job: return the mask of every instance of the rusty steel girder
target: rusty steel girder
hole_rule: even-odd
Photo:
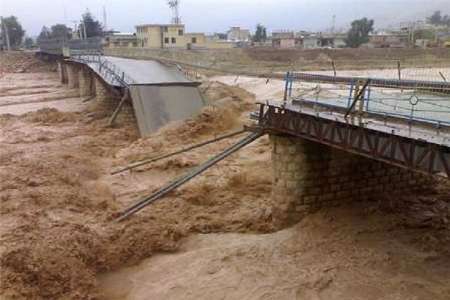
[[[393,133],[384,132],[352,124],[287,109],[282,107],[265,104],[260,104],[259,119],[259,126],[269,133],[278,134],[286,134],[299,137],[333,147],[342,150],[404,168],[430,175],[444,177],[450,180],[450,148],[445,145],[440,145],[423,140],[400,136]]]

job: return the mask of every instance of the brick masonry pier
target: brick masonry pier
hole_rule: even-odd
[[[388,193],[392,194],[415,190],[430,179],[417,173],[360,156],[332,148],[328,146],[295,137],[271,135],[273,172],[274,176],[273,181],[272,202],[273,216],[276,223],[291,224],[296,222],[306,213],[328,206],[334,206],[353,201],[378,200]]]

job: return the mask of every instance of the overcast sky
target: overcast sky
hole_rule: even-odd
[[[419,20],[439,9],[450,14],[450,0],[181,0],[180,13],[183,21],[186,25],[186,30],[190,32],[205,32],[209,33],[226,31],[229,26],[242,26],[253,30],[256,23],[261,23],[267,26],[270,31],[284,29],[307,30],[323,31],[330,28],[332,23],[332,16],[336,14],[336,28],[347,28],[351,20],[365,16],[375,19],[376,27],[396,26],[401,22],[412,20]],[[53,0],[49,1],[35,0],[0,0],[0,15],[6,16],[13,15],[17,16],[25,28],[27,35],[36,36],[44,25],[52,25],[56,23],[63,23],[73,26],[73,21],[80,19],[80,15],[87,9],[103,22],[103,6],[106,7],[108,28],[126,32],[133,32],[135,24],[146,23],[170,23],[171,11],[164,0]]]

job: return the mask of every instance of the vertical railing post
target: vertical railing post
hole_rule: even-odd
[[[259,118],[258,123],[260,126],[263,125],[264,109],[264,107],[265,105],[261,103],[260,106],[259,114]]]
[[[285,105],[288,97],[288,90],[289,82],[290,72],[287,72],[285,78],[285,84],[284,97],[283,99]]]
[[[366,104],[365,102],[366,106],[365,104],[366,108],[366,112],[369,112],[369,107],[371,92],[371,90],[370,85],[367,89],[366,94]]]
[[[293,86],[294,76],[292,72],[289,77],[289,97],[292,97],[292,92]]]
[[[351,102],[353,98],[354,82],[354,80],[351,80],[350,91],[348,100],[347,104],[347,108],[350,107]]]

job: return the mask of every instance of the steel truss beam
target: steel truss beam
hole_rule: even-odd
[[[427,174],[450,178],[450,148],[425,141],[404,137],[359,126],[323,118],[308,114],[289,110],[284,108],[261,103],[259,125],[266,131],[278,134],[287,134],[303,138],[339,149],[400,167]]]
[[[377,87],[404,89],[410,89],[443,93],[450,94],[450,82],[440,81],[428,81],[412,80],[400,79],[402,80],[394,79],[370,78],[356,77],[334,76],[303,73],[290,73],[289,75],[291,80],[298,81],[327,83],[342,84],[346,84],[350,85],[356,81],[360,80],[364,82],[370,79],[370,86]]]

